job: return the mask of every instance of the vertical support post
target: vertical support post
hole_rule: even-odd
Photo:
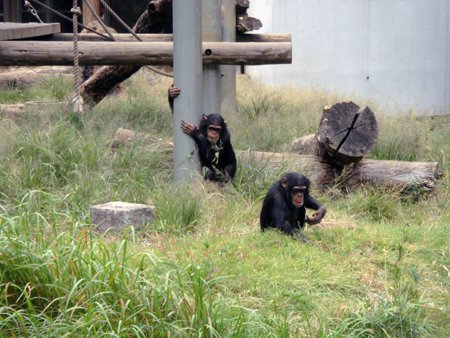
[[[234,115],[236,112],[236,65],[222,65],[221,70],[223,75],[221,86],[221,92],[222,112],[226,115]],[[222,5],[225,10],[225,16],[222,20],[222,41],[227,42],[236,42],[236,0],[222,0]]]
[[[221,69],[220,65],[205,65],[203,68],[203,113],[207,115],[213,113],[221,114]],[[203,18],[202,22],[203,26],[202,30],[203,41],[221,41],[222,36],[221,29],[221,0],[203,0],[203,10],[202,8]]]
[[[96,21],[96,18],[83,0],[82,5],[82,10],[83,14],[82,18],[83,22],[83,25],[87,26],[91,21]],[[92,7],[95,11],[98,16],[100,13],[100,4],[99,0],[89,0],[90,3]]]
[[[174,70],[174,85],[180,88],[181,93],[174,101],[173,127],[174,131],[174,151],[173,155],[174,171],[174,183],[187,183],[198,168],[199,160],[195,150],[195,143],[190,136],[182,132],[181,127],[181,119],[198,126],[201,116],[202,61],[202,0],[174,0],[173,2]]]

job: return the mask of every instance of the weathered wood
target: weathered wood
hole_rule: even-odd
[[[113,150],[121,147],[126,147],[130,146],[134,142],[138,142],[142,145],[153,145],[160,144],[164,147],[169,149],[173,148],[173,143],[160,138],[145,134],[141,133],[135,133],[134,131],[125,129],[119,128],[116,133],[110,145]]]
[[[14,23],[8,22],[6,23],[0,22],[0,41],[7,40],[13,40],[24,39],[39,36],[52,34],[60,32],[60,24],[58,23],[45,24],[35,23]]]
[[[109,66],[103,67],[98,70],[86,81],[82,85],[80,92],[85,102],[93,102],[98,103],[119,84],[131,76],[140,69],[140,65],[134,65],[127,62],[122,65]],[[137,21],[132,30],[136,33],[146,34],[149,33],[172,33],[172,0],[155,0],[148,3],[147,8]],[[173,59],[173,49],[171,46],[171,53]],[[102,65],[102,63],[97,63],[97,65]],[[171,60],[169,64],[174,63]]]
[[[236,35],[236,42],[292,42],[291,34],[287,33],[276,33],[266,34],[249,33],[245,34]],[[173,42],[173,34],[137,34],[144,42]],[[67,33],[59,33],[44,37],[40,37],[32,40],[53,41],[73,41],[73,34]],[[79,36],[79,41],[94,41],[98,42],[111,41],[107,39],[104,39],[98,35],[93,33],[87,33]],[[124,42],[137,42],[136,38],[130,34],[122,33],[115,33],[117,34],[112,34],[117,41]]]
[[[37,73],[30,70],[20,70],[22,71],[10,72],[0,73],[0,89],[15,88],[28,88],[42,78]]]
[[[434,184],[439,176],[439,166],[437,162],[415,162],[380,160],[370,160],[364,159],[347,167],[342,171],[337,171],[331,166],[322,162],[319,157],[311,155],[300,155],[289,153],[276,153],[252,151],[241,151],[237,150],[236,155],[239,161],[247,165],[262,167],[268,170],[296,171],[305,174],[318,189],[325,189],[337,184],[344,189],[350,189],[358,185],[369,184],[376,187],[398,189],[412,186],[421,187],[429,191],[434,190]],[[114,138],[122,143],[114,143],[116,147],[120,144],[127,146],[133,141],[149,139],[149,144],[153,144],[154,138],[125,129],[119,129]],[[156,139],[156,143],[161,142],[166,148],[169,153],[174,145],[169,142],[165,142],[160,139]]]
[[[249,0],[236,0],[236,14],[239,14],[246,13],[248,8],[249,8],[250,3]]]
[[[82,17],[83,25],[87,26],[90,23],[96,21],[96,18],[87,5],[85,1],[81,1],[82,3],[82,13],[83,11]],[[100,4],[99,0],[89,0],[89,2],[91,6],[94,10],[97,15],[100,16]]]
[[[330,157],[329,161],[333,161],[340,165],[359,161],[376,146],[378,134],[378,125],[374,114],[368,106],[361,110],[353,101],[337,103],[332,106],[325,106],[322,118],[320,122],[317,134],[317,139],[321,146],[320,150],[325,150],[321,157]]]
[[[79,60],[80,65],[121,65],[125,67],[151,65],[173,65],[173,44],[166,42],[106,42],[102,43],[90,42],[79,42],[78,47],[80,53]],[[204,42],[203,47],[203,65],[209,65],[214,64],[233,65],[289,64],[292,60],[292,43],[239,43],[217,42]],[[73,65],[73,44],[69,42],[6,41],[0,43],[0,64],[9,66],[18,65]],[[118,73],[126,73],[119,70]]]
[[[337,103],[332,106],[325,106],[322,118],[319,125],[318,132],[314,135],[308,135],[295,140],[292,145],[292,151],[297,153],[306,154],[310,154],[318,156],[326,163],[340,167],[359,161],[375,147],[378,135],[378,125],[374,114],[368,106],[361,110],[352,101],[348,102]]]
[[[262,27],[262,23],[259,19],[247,16],[238,16],[236,22],[236,31],[238,34],[242,34],[246,32],[251,31],[257,30]]]
[[[317,148],[319,145],[316,135],[317,134],[310,134],[312,135],[307,135],[299,138],[293,141],[291,145],[291,152],[298,153],[296,154],[312,155],[316,155],[318,151],[317,152]]]
[[[16,70],[4,72],[0,72],[0,89],[5,89],[9,87],[16,88],[28,88],[50,76],[55,76],[56,74],[59,76],[67,77],[69,73],[72,74],[72,67],[37,67],[32,70],[28,68],[24,69],[20,68]]]

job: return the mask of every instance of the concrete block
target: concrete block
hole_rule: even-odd
[[[125,229],[129,226],[137,227],[143,225],[153,222],[155,207],[142,204],[129,203],[117,201],[118,202],[111,202],[104,204],[90,207],[91,224],[97,226],[97,229],[103,232],[109,229],[119,230],[121,229]]]

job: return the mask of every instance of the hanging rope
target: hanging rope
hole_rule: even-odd
[[[80,115],[83,113],[83,100],[80,95],[81,77],[81,70],[79,64],[78,41],[78,16],[81,16],[82,12],[80,8],[77,4],[77,0],[73,0],[73,8],[70,10],[73,14],[73,31],[74,53],[74,83],[75,91],[73,101],[74,106],[73,110],[75,114]]]

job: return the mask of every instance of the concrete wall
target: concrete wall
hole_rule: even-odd
[[[280,85],[292,84],[298,88],[314,88],[327,91],[336,91],[351,95],[359,105],[366,105],[368,100],[375,100],[388,114],[409,112],[411,105],[415,114],[450,114],[450,100],[449,89],[450,73],[450,38],[449,34],[450,14],[450,0],[251,0],[250,4],[249,15],[259,18],[263,23],[263,28],[258,33],[292,33],[293,59],[292,65],[285,65],[246,67],[247,73],[265,82]]]

